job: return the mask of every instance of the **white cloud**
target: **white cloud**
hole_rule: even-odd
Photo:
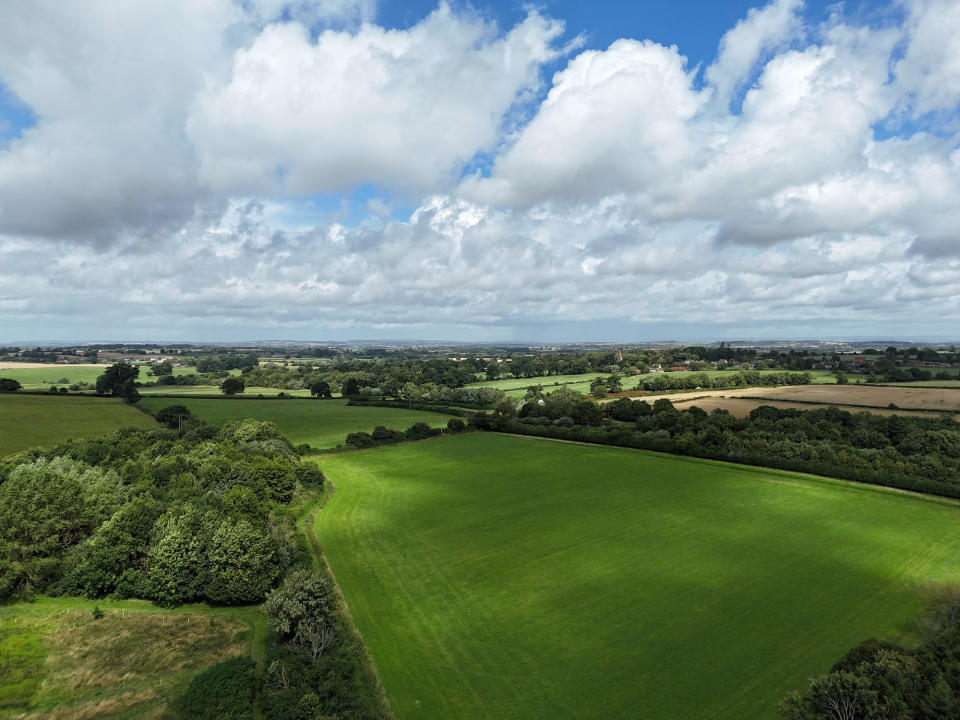
[[[346,190],[366,182],[414,194],[432,191],[455,179],[462,166],[477,152],[494,148],[503,116],[522,93],[537,87],[540,64],[556,56],[552,43],[562,31],[562,25],[533,12],[502,38],[493,26],[476,16],[458,14],[442,3],[434,13],[408,30],[388,30],[369,24],[354,32],[325,31],[313,43],[302,25],[295,23],[269,25],[250,47],[237,50],[229,83],[211,89],[196,100],[187,128],[199,154],[201,179],[219,191],[305,194]]]
[[[717,60],[705,71],[705,77],[714,90],[713,101],[720,110],[727,111],[734,93],[747,81],[750,72],[760,60],[763,53],[774,49],[795,39],[802,24],[798,14],[803,7],[803,0],[775,0],[761,9],[754,8],[722,37]]]
[[[46,326],[98,334],[101,328],[130,328],[129,336],[171,336],[163,328],[182,327],[220,337],[274,328],[277,335],[323,337],[328,329],[380,328],[396,337],[433,327],[444,337],[483,336],[567,324],[588,329],[655,322],[781,329],[872,328],[921,332],[960,327],[960,153],[957,134],[958,60],[953,3],[914,2],[905,25],[874,30],[833,19],[815,28],[798,25],[798,3],[779,1],[757,11],[728,33],[703,85],[678,48],[628,38],[575,56],[554,77],[547,97],[514,129],[546,61],[557,58],[560,24],[533,13],[505,35],[473,14],[456,13],[445,6],[405,31],[373,26],[373,2],[264,2],[240,5],[211,1],[154,5],[8,3],[0,23],[0,80],[37,113],[38,123],[0,151],[0,335],[28,338]],[[489,175],[455,183],[467,162],[480,150],[494,153]],[[390,198],[349,193],[363,183],[399,190]],[[343,202],[299,195],[348,190]],[[727,100],[745,89],[741,111],[731,113]],[[414,208],[406,222],[391,220],[406,201]],[[876,134],[879,124],[901,135]],[[923,132],[909,125],[923,114]]]
[[[695,159],[695,148],[685,123],[697,112],[704,98],[692,88],[692,74],[686,70],[686,60],[675,47],[667,48],[649,41],[618,40],[605,51],[585,51],[573,59],[565,69],[554,76],[553,86],[538,112],[521,134],[515,145],[496,161],[491,179],[472,178],[463,184],[463,192],[470,197],[498,204],[533,204],[550,199],[578,201],[594,199],[621,192],[653,187]]]

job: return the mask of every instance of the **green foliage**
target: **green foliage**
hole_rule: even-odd
[[[939,601],[921,624],[930,631],[919,649],[911,650],[871,639],[850,651],[825,675],[811,680],[809,690],[802,696],[795,692],[788,694],[781,703],[781,715],[788,720],[831,720],[835,718],[878,718],[935,720],[960,716],[960,598],[951,595]]]
[[[313,620],[326,621],[330,618],[334,605],[333,593],[330,583],[322,574],[307,569],[298,569],[290,572],[284,580],[281,586],[271,591],[263,606],[263,610],[274,629],[281,637],[289,639],[295,636],[302,624]]]
[[[139,394],[136,389],[136,381],[140,368],[123,361],[110,366],[97,380],[95,388],[98,395],[108,394],[117,397],[121,397],[129,403],[135,403],[139,398]]]
[[[279,569],[276,559],[276,549],[274,541],[256,529],[246,520],[237,521],[222,521],[214,531],[207,548],[207,562],[209,581],[204,590],[204,595],[209,601],[220,604],[241,604],[261,601],[277,579]]]
[[[86,537],[124,498],[118,474],[89,466],[68,458],[58,457],[52,459],[42,458],[19,465],[10,471],[8,479],[0,487],[0,599],[29,595],[40,590],[59,576],[63,554]]]
[[[253,718],[253,703],[256,681],[255,665],[250,658],[241,657],[224,661],[206,669],[197,675],[188,686],[183,694],[171,703],[170,710],[173,717],[177,720],[247,720]]]
[[[236,395],[244,392],[245,388],[245,381],[241,378],[231,377],[227,377],[220,383],[220,390],[226,395]]]
[[[98,620],[103,618],[105,614],[103,610],[98,606],[94,606],[91,612],[91,614],[94,620]]]
[[[157,422],[165,425],[171,429],[178,429],[182,426],[184,422],[189,422],[192,418],[189,409],[183,405],[178,404],[164,407],[157,411],[155,415]]]
[[[21,389],[22,387],[21,383],[15,380],[7,378],[0,378],[0,392],[15,392]]]

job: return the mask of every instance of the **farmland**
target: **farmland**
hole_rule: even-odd
[[[540,385],[546,393],[552,391],[565,384],[570,389],[588,395],[590,391],[590,385],[596,377],[607,378],[611,373],[593,372],[579,375],[558,375],[528,378],[507,378],[495,380],[485,380],[470,384],[470,387],[490,387],[503,390],[508,396],[522,398],[529,386]],[[650,374],[643,375],[622,375],[621,379],[623,390],[633,390],[642,385],[644,379],[651,378]],[[812,371],[813,384],[834,384],[836,379],[829,371]],[[712,379],[735,376],[736,372],[711,370],[702,372]],[[667,378],[686,375],[689,373],[677,371],[657,374]],[[780,371],[771,370],[759,371],[760,375],[771,375]]]
[[[348,406],[344,400],[290,400],[239,398],[186,398],[144,398],[140,404],[152,412],[175,403],[184,405],[197,417],[213,425],[218,425],[231,420],[249,418],[276,423],[283,434],[296,444],[306,443],[315,448],[330,448],[343,443],[346,435],[352,432],[369,432],[379,425],[402,430],[418,422],[425,422],[435,427],[444,426],[450,417],[443,414],[396,408]]]
[[[483,434],[324,458],[324,469],[338,489],[318,523],[319,537],[380,674],[398,718],[642,717],[725,718],[774,718],[776,702],[789,687],[804,688],[807,677],[824,671],[848,648],[870,636],[902,640],[922,605],[921,586],[960,579],[958,508],[951,504],[810,477],[630,451]]]
[[[37,446],[50,446],[77,437],[93,437],[125,427],[154,427],[155,423],[148,415],[118,400],[101,398],[0,394],[0,456]]]
[[[189,681],[203,668],[231,657],[249,654],[255,625],[264,623],[257,609],[212,609],[205,606],[189,606],[168,612],[143,601],[92,601],[64,598],[42,598],[32,603],[23,603],[0,608],[0,718],[63,720],[74,718],[159,718],[168,702],[183,691]],[[96,605],[102,608],[105,616],[95,620],[91,611]]]

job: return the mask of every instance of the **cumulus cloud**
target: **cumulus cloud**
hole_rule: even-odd
[[[390,30],[367,24],[355,32],[324,31],[314,42],[300,23],[269,25],[250,47],[237,51],[228,83],[212,88],[197,99],[188,122],[188,132],[199,154],[201,178],[214,189],[235,193],[264,192],[300,194],[346,190],[361,183],[371,183],[413,194],[428,192],[456,178],[461,168],[479,151],[493,149],[503,117],[520,94],[537,87],[540,66],[557,55],[552,45],[564,26],[531,11],[527,18],[501,38],[493,25],[475,16],[456,13],[445,3],[410,30]]]
[[[955,3],[926,0],[909,4],[902,26],[868,27],[835,17],[805,26],[798,1],[777,0],[750,13],[723,37],[716,59],[701,76],[679,48],[635,38],[580,52],[555,73],[545,95],[537,95],[543,66],[562,57],[560,23],[534,12],[503,32],[478,15],[441,6],[404,31],[377,27],[374,2],[206,1],[129,9],[112,4],[12,3],[0,24],[0,80],[37,114],[37,124],[0,149],[0,332],[27,339],[40,327],[128,328],[127,337],[165,336],[164,328],[191,327],[196,337],[250,337],[251,327],[277,336],[320,337],[379,329],[394,336],[499,337],[535,327],[622,328],[695,323],[793,335],[843,328],[847,333],[948,331],[960,323],[960,166]],[[334,194],[330,213],[311,210],[317,196],[361,187],[390,187],[393,197],[355,195],[353,211]],[[489,153],[490,167],[457,181],[478,153]]]
[[[705,72],[706,79],[714,91],[713,102],[722,110],[728,110],[734,94],[747,80],[749,74],[763,54],[794,39],[801,25],[798,13],[803,7],[803,0],[775,0],[766,6],[749,10],[747,16],[726,33],[721,40],[717,60]]]

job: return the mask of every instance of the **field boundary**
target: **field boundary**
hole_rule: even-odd
[[[612,448],[624,451],[653,454],[659,456],[667,456],[697,464],[706,463],[714,463],[755,473],[776,474],[792,477],[801,477],[822,483],[850,489],[863,490],[880,493],[891,493],[908,496],[913,498],[960,509],[960,499],[910,490],[896,487],[784,469],[761,465],[734,462],[729,460],[723,460],[626,446],[533,435],[490,430],[496,434],[558,443],[581,445],[598,448]]]
[[[768,401],[773,402],[802,404],[815,405],[824,405],[841,408],[861,408],[865,410],[898,410],[906,412],[919,412],[951,415],[960,413],[958,409],[907,408],[896,406],[892,407],[888,406],[847,403],[838,403],[828,402],[821,400],[804,400],[788,398],[776,398],[761,396],[745,396],[741,399]]]
[[[337,600],[346,633],[354,642],[367,680],[374,689],[381,716],[384,720],[394,720],[395,716],[387,695],[365,641],[354,620],[348,604],[323,550],[316,532],[316,518],[336,492],[336,487],[326,474],[324,483],[327,487],[320,496],[313,501],[299,517],[297,523],[297,532],[306,540],[314,569],[323,572],[331,581]]]

